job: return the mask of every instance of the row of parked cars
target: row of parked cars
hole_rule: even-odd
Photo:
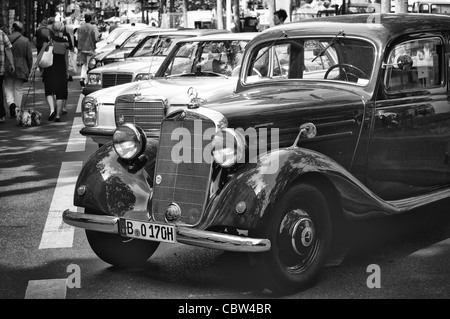
[[[63,214],[65,223],[86,229],[87,238],[94,252],[104,261],[119,267],[135,266],[146,262],[162,242],[181,243],[208,248],[248,253],[260,284],[274,291],[289,293],[307,288],[316,282],[330,257],[339,251],[345,223],[349,221],[396,215],[450,198],[450,118],[449,79],[450,17],[424,14],[379,14],[375,20],[369,13],[313,19],[276,26],[261,33],[241,34],[218,33],[181,39],[169,31],[147,36],[149,57],[141,60],[134,51],[113,70],[112,65],[90,70],[91,84],[98,88],[105,86],[109,76],[117,78],[127,75],[126,83],[101,89],[87,95],[83,102],[84,135],[92,137],[101,146],[85,164],[76,183],[74,205],[83,208],[84,212],[66,210]],[[158,55],[167,38],[170,50]],[[128,69],[128,65],[138,65],[135,72]],[[144,74],[137,81],[135,73]]]

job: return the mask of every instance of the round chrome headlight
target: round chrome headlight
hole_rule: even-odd
[[[146,145],[147,140],[144,131],[140,127],[133,125],[135,124],[126,123],[117,128],[114,133],[113,138],[113,145],[116,152],[120,157],[127,160],[131,160],[136,158],[144,152]]]
[[[245,138],[241,133],[236,131],[228,128],[223,129],[215,135],[212,141],[212,154],[216,163],[217,163],[223,167],[230,167],[238,162],[244,158],[245,154]]]

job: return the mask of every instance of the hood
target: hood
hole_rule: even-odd
[[[187,92],[190,87],[194,87],[198,93],[198,97],[210,101],[216,100],[222,97],[230,94],[234,91],[238,77],[230,77],[226,78],[218,77],[177,77],[175,78],[157,78],[147,81],[133,82],[102,89],[92,93],[88,96],[96,98],[99,103],[114,103],[117,96],[127,94],[133,94],[137,92],[143,95],[152,96],[162,96],[168,99],[170,105],[185,105],[190,102]]]
[[[110,73],[115,72],[122,73],[120,72],[133,73],[156,73],[159,67],[165,58],[164,56],[156,56],[152,57],[148,57],[128,58],[124,61],[109,64],[94,69],[89,73]]]
[[[107,54],[116,49],[116,44],[112,43],[105,45],[99,49],[96,49],[95,52],[96,52],[95,59],[100,60],[104,58]]]
[[[287,85],[284,83],[279,86],[269,87],[263,89],[256,89],[219,99],[211,103],[204,103],[204,107],[212,108],[221,113],[227,118],[230,127],[236,128],[261,127],[276,127],[280,128],[289,127],[293,127],[298,128],[299,125],[307,121],[324,122],[335,120],[342,114],[351,112],[356,109],[363,109],[364,105],[363,99],[363,95],[338,87],[325,86],[316,84]],[[336,118],[333,118],[331,114],[336,114]],[[355,113],[349,117],[356,117]]]

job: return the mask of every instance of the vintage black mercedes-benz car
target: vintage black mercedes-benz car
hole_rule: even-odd
[[[195,99],[188,109],[173,111],[162,122],[159,140],[146,139],[142,129],[130,123],[117,128],[112,142],[99,149],[84,166],[76,184],[74,204],[85,209],[84,213],[66,210],[62,215],[65,222],[85,229],[90,246],[100,258],[113,265],[127,266],[145,262],[162,242],[176,242],[216,249],[248,252],[265,286],[275,291],[289,292],[306,288],[315,282],[326,263],[343,221],[397,215],[450,197],[450,101],[449,96],[450,16],[377,14],[328,17],[283,25],[263,31],[247,45],[234,95],[202,105]]]

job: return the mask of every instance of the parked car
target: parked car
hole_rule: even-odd
[[[125,26],[118,28],[114,29],[111,33],[106,39],[106,45],[103,40],[96,43],[96,49],[95,51],[96,55],[104,54],[105,52],[109,52],[113,50],[118,46],[122,45],[124,41],[125,41],[136,31],[144,29],[150,29],[157,30],[157,28],[152,28],[145,25],[139,26],[129,26],[125,27]],[[110,39],[115,38],[112,40]]]
[[[108,64],[125,60],[126,55],[131,52],[142,39],[149,35],[167,31],[173,31],[176,29],[143,28],[139,30],[134,30],[134,32],[125,31],[117,39],[118,42],[122,35],[127,38],[120,44],[116,44],[114,48],[108,49],[108,44],[105,48],[103,52],[93,55],[95,56],[89,60],[88,69],[91,70],[102,66]]]
[[[121,28],[117,28],[110,32],[106,38],[101,40],[96,43],[96,53],[100,53],[100,51],[104,46],[113,42],[120,34],[126,30],[126,28],[122,27]]]
[[[176,43],[181,39],[198,36],[212,34],[229,33],[231,31],[214,29],[191,29],[167,31],[147,34],[136,46],[135,41],[131,41],[129,45],[125,43],[122,47],[115,50],[106,55],[99,64],[107,64],[98,67],[88,72],[88,82],[82,93],[87,95],[100,89],[108,87],[140,80],[147,80],[153,77],[164,59]],[[145,30],[140,36],[149,31]],[[113,63],[107,63],[110,62],[117,61]]]
[[[138,123],[142,126],[149,137],[158,137],[160,122],[170,109],[177,108],[186,108],[190,100],[186,92],[193,86],[201,98],[211,101],[232,93],[236,86],[239,67],[245,46],[256,34],[252,33],[231,33],[227,32],[183,39],[178,42],[161,64],[153,79],[123,84],[99,90],[84,97],[82,103],[82,117],[84,125],[80,132],[83,136],[90,137],[100,146],[110,141],[117,126],[124,123]],[[129,69],[140,70],[134,72],[151,72],[153,63],[161,63],[157,62],[147,61],[137,67],[132,62]],[[117,78],[126,76],[130,79],[131,75],[116,73]],[[102,79],[104,84],[109,78],[104,74]],[[122,65],[127,70],[128,64]],[[142,68],[145,63],[148,69]]]
[[[450,198],[450,106],[448,81],[450,17],[442,15],[380,14],[377,25],[370,23],[371,14],[359,14],[319,18],[277,26],[258,34],[246,47],[235,94],[201,105],[194,101],[189,108],[172,111],[162,121],[159,140],[147,138],[139,126],[127,123],[117,128],[112,142],[101,147],[85,164],[75,185],[74,206],[84,207],[84,213],[66,210],[63,214],[65,223],[86,229],[87,238],[94,252],[107,263],[120,266],[130,266],[145,262],[155,251],[161,242],[181,243],[209,248],[249,253],[260,283],[273,291],[288,293],[309,287],[317,281],[334,245],[341,235],[341,222],[397,215]],[[287,72],[253,74],[255,66],[263,61],[267,69],[281,69],[281,59]],[[280,53],[267,59],[271,50]],[[314,55],[304,54],[308,48]]]

